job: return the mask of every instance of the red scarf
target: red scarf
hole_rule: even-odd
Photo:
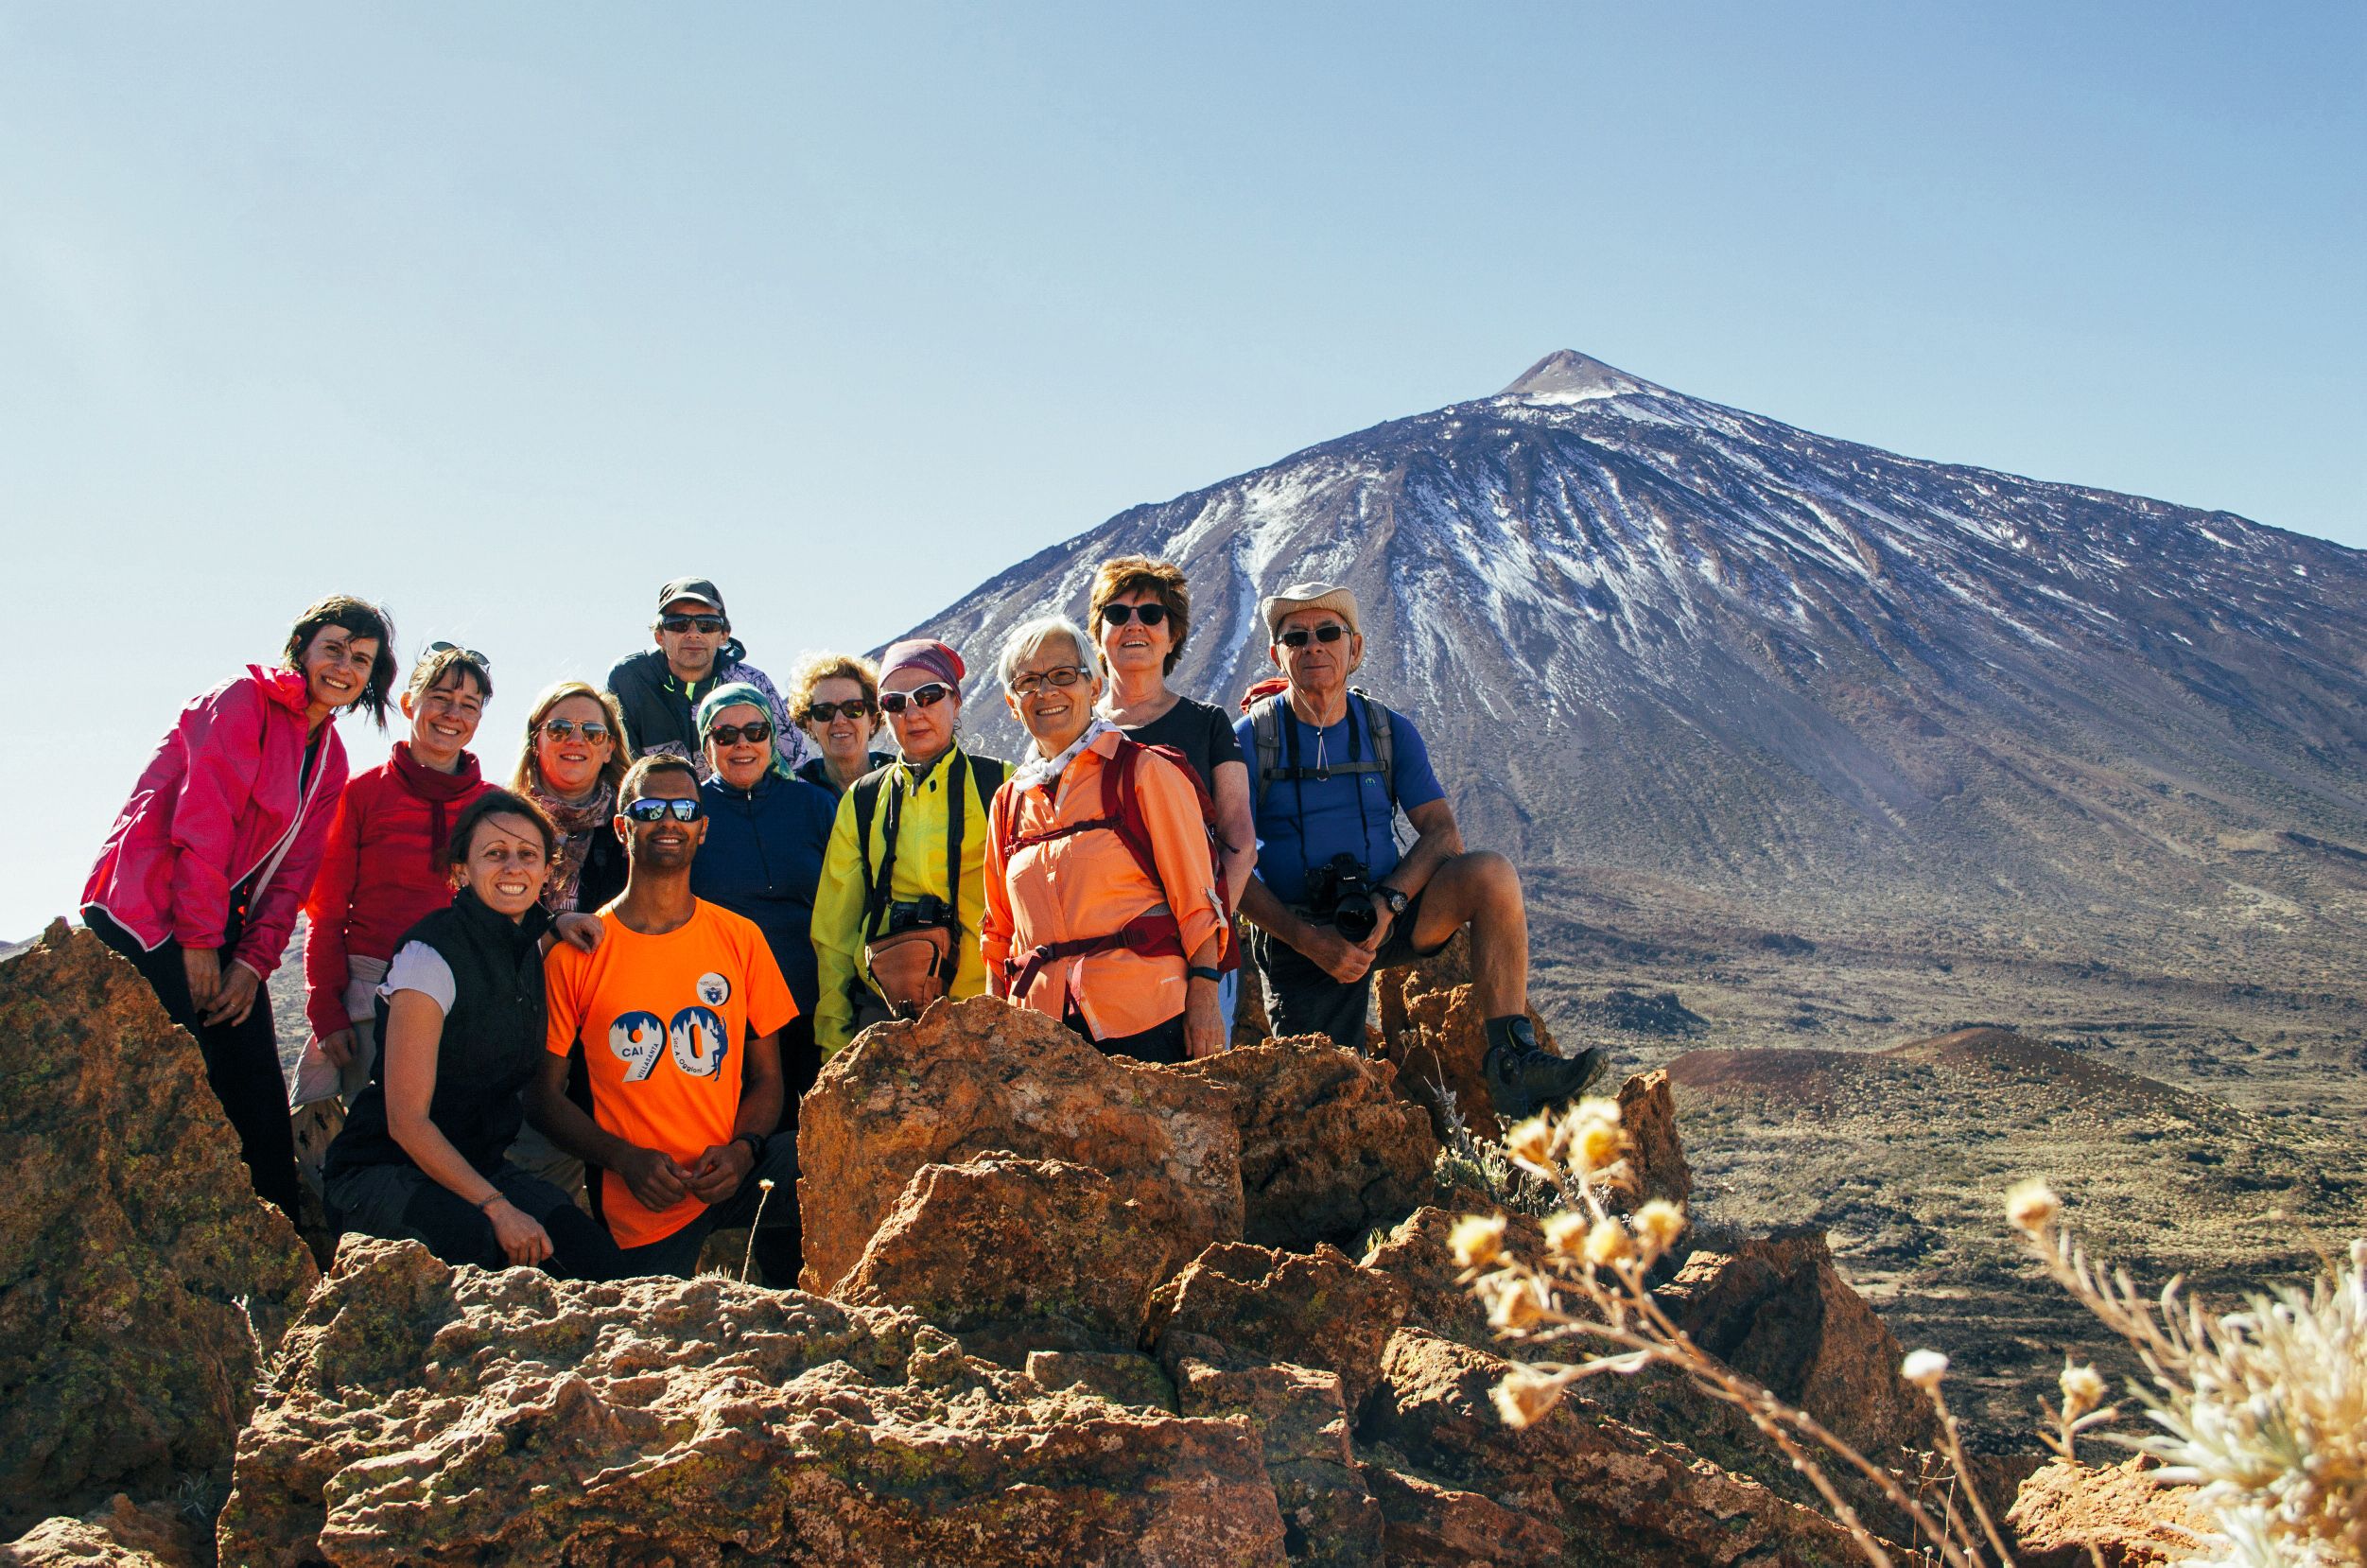
[[[426,803],[431,812],[430,871],[440,879],[446,873],[448,840],[447,804],[478,790],[481,780],[479,763],[473,754],[463,750],[454,772],[446,775],[414,760],[408,741],[396,741],[390,758],[392,772],[407,792]]]

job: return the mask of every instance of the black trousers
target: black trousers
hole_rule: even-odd
[[[201,1025],[190,999],[181,945],[168,938],[152,951],[143,951],[138,940],[99,909],[83,911],[87,927],[112,949],[131,961],[151,986],[169,1018],[195,1037],[206,1069],[207,1079],[240,1141],[240,1151],[257,1195],[282,1209],[293,1224],[297,1220],[299,1188],[286,1083],[280,1067],[269,990],[260,986],[246,1019],[235,1024]]]
[[[1094,1041],[1081,1016],[1068,1018],[1069,1026],[1105,1055],[1120,1055],[1163,1065],[1181,1065],[1189,1059],[1184,1014],[1179,1013],[1170,1019],[1134,1035]]]
[[[324,1186],[334,1226],[340,1231],[421,1242],[443,1262],[498,1270],[509,1265],[488,1215],[410,1164],[372,1165],[329,1176]],[[621,1277],[621,1253],[604,1228],[555,1188],[504,1162],[486,1176],[515,1207],[544,1227],[553,1247],[544,1270],[563,1279],[608,1280]]]
[[[797,1194],[798,1162],[795,1137],[777,1133],[767,1138],[754,1166],[734,1195],[708,1207],[677,1231],[653,1244],[620,1249],[618,1268],[622,1278],[667,1274],[689,1279],[695,1272],[705,1240],[713,1230],[752,1227],[752,1259],[763,1283],[775,1288],[795,1288],[801,1266],[802,1239]],[[775,1184],[769,1194],[759,1184],[768,1179]]]

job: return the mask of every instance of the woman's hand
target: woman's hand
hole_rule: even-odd
[[[341,1069],[351,1063],[359,1045],[356,1028],[346,1027],[333,1032],[317,1042],[323,1058]]]
[[[1187,1055],[1195,1060],[1220,1054],[1227,1046],[1217,982],[1192,976],[1188,981],[1185,1030]]]
[[[486,1206],[483,1211],[493,1227],[496,1242],[512,1265],[531,1265],[541,1263],[550,1257],[552,1249],[548,1235],[540,1224],[516,1208],[505,1197],[498,1197]]]
[[[200,1010],[200,1020],[206,1025],[234,1025],[243,1022],[252,1009],[261,988],[259,978],[252,969],[235,962],[222,971],[210,1006]]]
[[[221,981],[218,950],[183,947],[183,951],[186,985],[193,1011],[201,1018],[214,1002]]]
[[[604,928],[597,916],[578,912],[568,912],[556,915],[554,929],[561,939],[587,954],[597,950],[604,934]]]

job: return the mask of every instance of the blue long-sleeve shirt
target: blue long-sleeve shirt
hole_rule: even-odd
[[[814,897],[838,803],[826,789],[801,779],[781,777],[769,772],[747,793],[713,779],[700,787],[709,827],[690,871],[692,893],[753,921],[762,932],[802,1015],[812,1016],[818,986],[810,927]]]

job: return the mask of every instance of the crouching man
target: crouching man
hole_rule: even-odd
[[[756,924],[691,895],[688,876],[706,828],[698,779],[686,759],[659,755],[637,761],[620,783],[616,827],[627,848],[628,879],[623,895],[597,915],[604,931],[596,952],[566,948],[546,962],[548,1048],[530,1091],[529,1112],[553,1143],[599,1170],[598,1211],[622,1252],[622,1275],[693,1274],[705,1237],[715,1228],[755,1225],[754,1257],[768,1285],[793,1287],[800,1263],[794,1138],[780,1135],[784,1087],[779,1037],[797,1011],[778,965]],[[592,1115],[568,1098],[569,1054],[580,1038],[590,1069]]]
[[[1242,899],[1274,1037],[1322,1034],[1347,1049],[1364,1048],[1373,970],[1405,966],[1440,950],[1460,928],[1471,927],[1474,986],[1488,1043],[1484,1066],[1495,1111],[1514,1118],[1579,1093],[1605,1064],[1598,1048],[1566,1059],[1540,1049],[1525,1011],[1529,947],[1521,885],[1511,862],[1493,851],[1468,852],[1415,724],[1348,686],[1365,653],[1356,600],[1349,589],[1306,582],[1262,601],[1270,656],[1287,683],[1282,690],[1255,702],[1235,729],[1248,764],[1258,846],[1257,870]],[[1401,809],[1418,837],[1401,855],[1393,824]]]

